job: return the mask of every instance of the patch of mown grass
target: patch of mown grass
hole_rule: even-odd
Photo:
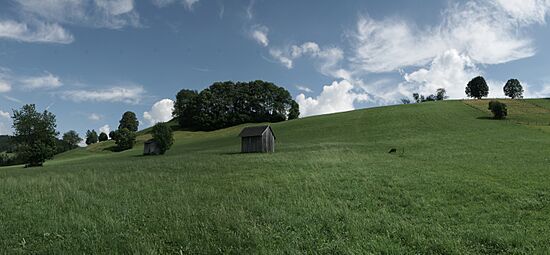
[[[82,149],[69,152],[37,169],[9,168],[0,170],[0,252],[5,253],[231,253],[389,253],[393,254],[490,253],[547,253],[550,249],[550,171],[550,134],[521,125],[512,125],[481,119],[485,114],[457,100],[378,108],[300,119],[272,125],[277,138],[276,154],[239,154],[240,142],[237,136],[242,126],[211,132],[176,131],[176,144],[165,156],[141,157],[141,146],[121,153]],[[393,147],[406,150],[402,156],[388,154],[387,150]]]
[[[506,120],[517,123],[528,125],[541,126],[550,125],[550,102],[546,102],[546,99],[529,99],[525,100],[521,99],[484,99],[480,100],[465,100],[464,103],[481,111],[487,113],[487,117],[493,116],[488,108],[488,103],[493,100],[499,101],[504,103],[507,105],[508,115]]]

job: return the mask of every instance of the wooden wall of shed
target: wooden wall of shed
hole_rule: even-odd
[[[242,146],[241,151],[246,153],[251,152],[262,152],[262,137],[258,137],[243,137],[242,140]]]
[[[262,152],[274,152],[274,148],[275,144],[274,137],[269,130],[263,134],[262,141]]]

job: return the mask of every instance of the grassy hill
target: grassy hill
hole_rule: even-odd
[[[450,101],[383,107],[300,119],[271,125],[277,137],[276,154],[240,154],[239,126],[212,132],[175,132],[176,143],[166,156],[142,157],[140,143],[131,151],[115,153],[109,151],[110,141],[65,153],[38,169],[0,168],[0,253],[207,253],[391,253],[550,253],[550,120],[550,100],[541,100],[508,101],[510,117],[507,122],[488,119],[487,101]],[[386,153],[391,148],[397,148],[400,153],[396,155]],[[139,141],[147,140],[147,135],[141,135]]]

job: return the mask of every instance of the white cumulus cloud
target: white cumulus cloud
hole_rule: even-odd
[[[159,122],[166,122],[172,119],[172,112],[174,108],[174,101],[170,99],[163,99],[159,101],[155,103],[154,103],[150,111],[147,111],[143,113],[143,118],[148,121],[150,125],[153,125]]]
[[[437,56],[427,68],[422,68],[414,72],[404,75],[407,87],[410,89],[409,95],[415,92],[425,95],[435,94],[436,90],[439,88],[445,88],[448,96],[452,98],[465,98],[465,86],[472,78],[481,74],[468,56],[461,54],[456,50],[452,49],[445,52],[441,55]]]
[[[261,25],[257,25],[253,27],[250,33],[250,36],[259,44],[264,47],[267,47],[269,44],[268,34],[269,30],[266,26]]]
[[[104,133],[108,135],[110,131],[110,126],[106,124],[99,128],[99,134],[102,133]]]
[[[296,98],[296,101],[299,105],[300,112],[301,116],[307,116],[324,114],[354,110],[355,108],[354,103],[368,100],[368,94],[362,93],[354,92],[354,87],[348,80],[342,80],[339,82],[335,81],[330,85],[324,86],[321,94],[314,98],[312,97],[307,97],[303,94],[299,94]]]

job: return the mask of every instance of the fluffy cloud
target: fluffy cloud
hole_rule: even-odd
[[[2,111],[1,109],[0,111],[0,118],[10,118],[10,113]]]
[[[0,38],[5,38],[25,42],[54,43],[66,44],[74,42],[73,36],[63,28],[57,24],[53,23],[36,22],[30,23],[32,24],[22,23],[8,20],[6,21],[0,21]]]
[[[153,104],[151,110],[143,113],[143,118],[148,121],[150,125],[153,125],[159,122],[164,122],[168,121],[172,119],[172,112],[174,108],[174,101],[170,99],[163,99]]]
[[[51,74],[52,73],[47,73],[46,75],[34,77],[30,77],[22,79],[21,82],[26,89],[49,89],[61,87],[63,84],[60,80],[60,78]]]
[[[250,36],[259,44],[264,47],[267,47],[269,44],[269,40],[267,35],[269,31],[269,29],[265,26],[261,25],[257,25],[253,27],[250,33]]]
[[[449,97],[454,98],[463,98],[465,95],[465,86],[469,80],[476,76],[480,75],[480,71],[473,64],[471,60],[468,56],[461,54],[456,50],[452,49],[445,52],[434,59],[428,68],[422,68],[414,72],[403,75],[406,81],[406,85],[409,90],[409,95],[414,92],[418,92],[425,95],[434,94],[438,88],[445,88]]]
[[[378,98],[386,102],[396,101],[403,95],[409,96],[413,91],[431,95],[437,88],[444,87],[452,98],[461,98],[465,96],[464,87],[470,79],[482,73],[477,67],[504,63],[533,56],[535,51],[532,41],[521,28],[535,24],[544,24],[550,5],[550,0],[493,0],[489,1],[470,1],[453,4],[442,12],[442,20],[438,25],[419,27],[407,21],[394,18],[375,20],[368,17],[361,17],[357,23],[356,31],[351,33],[353,57],[349,58],[350,79],[358,81],[357,75],[398,71],[402,73],[405,81],[388,85],[395,93],[378,92],[368,85],[362,86],[372,98]],[[501,84],[497,81],[488,81],[489,86],[497,89],[489,96],[500,96]],[[404,73],[402,68],[420,67],[415,71]]]
[[[106,125],[103,126],[99,128],[99,134],[102,133],[104,133],[108,135],[110,131],[110,126],[106,124]]]
[[[307,116],[332,113],[353,110],[355,109],[354,104],[356,102],[366,101],[368,98],[367,94],[354,92],[354,87],[348,80],[343,80],[339,82],[336,81],[329,85],[324,86],[320,95],[314,98],[305,96],[304,94],[301,94],[296,97],[296,101],[299,105],[301,116]]]
[[[77,102],[92,101],[90,102],[119,102],[131,104],[136,104],[140,102],[144,95],[146,91],[142,86],[128,86],[124,87],[114,87],[105,89],[93,90],[71,90],[60,93],[61,98],[72,101]]]
[[[139,26],[139,16],[134,8],[134,0],[15,0],[19,5],[22,12],[27,16],[31,15],[37,19],[45,20],[50,22],[81,25],[85,26],[118,29],[127,26]]]
[[[293,68],[293,61],[302,57],[310,57],[317,60],[317,68],[321,73],[330,77],[341,79],[350,79],[351,75],[348,71],[340,67],[340,63],[344,58],[344,52],[340,48],[334,47],[321,48],[316,42],[307,42],[300,45],[292,45],[284,50],[275,48],[270,49],[270,55],[279,62],[289,69]]]
[[[473,62],[483,64],[498,64],[532,56],[535,52],[531,41],[523,36],[517,28],[531,23],[519,23],[501,10],[499,6],[488,2],[469,1],[465,3],[454,5],[443,12],[444,19],[439,25],[425,28],[418,28],[403,20],[395,19],[389,19],[377,21],[367,17],[360,18],[354,38],[355,56],[352,60],[356,67],[369,72],[388,72],[411,66],[421,66],[427,64],[441,54],[450,49],[455,49],[459,52],[468,56]]]
[[[0,93],[2,93],[9,92],[11,89],[11,84],[8,83],[8,82],[1,80],[0,81]]]
[[[89,115],[88,118],[90,120],[95,121],[99,121],[101,119],[101,115],[94,113],[93,113]]]

